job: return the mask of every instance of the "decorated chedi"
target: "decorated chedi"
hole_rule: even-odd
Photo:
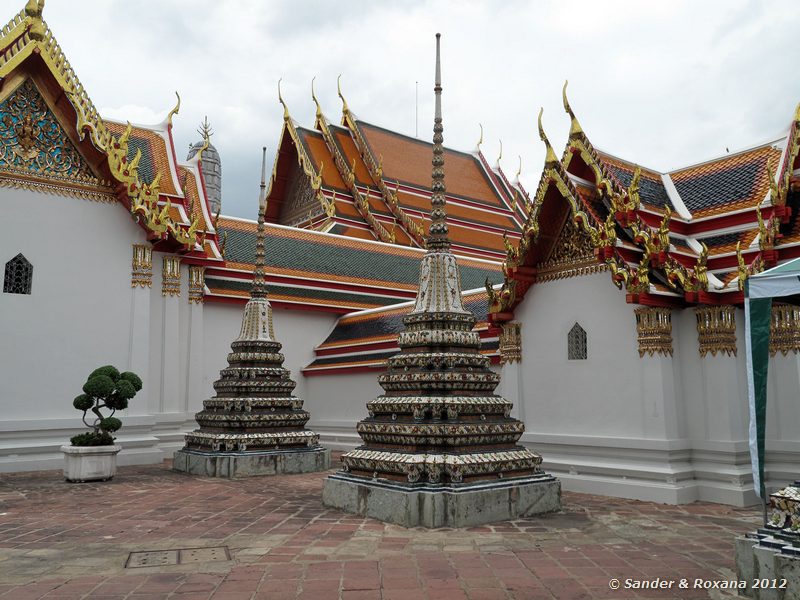
[[[524,431],[524,423],[509,417],[513,404],[493,393],[501,378],[489,368],[489,359],[480,353],[480,337],[473,329],[477,318],[463,307],[460,274],[455,255],[451,253],[446,218],[439,40],[437,33],[436,58],[435,111],[431,213],[427,250],[420,267],[419,288],[413,310],[404,318],[405,330],[399,334],[400,353],[389,359],[387,371],[378,378],[385,393],[367,404],[369,417],[358,423],[357,430],[364,444],[342,456],[342,470],[327,478],[322,497],[326,505],[410,527],[469,526],[560,509],[560,482],[540,470],[541,456],[516,444]]]
[[[272,316],[265,279],[264,218],[266,207],[266,147],[263,155],[254,276],[249,300],[245,306],[239,338],[232,342],[228,368],[222,370],[220,379],[213,384],[217,395],[204,402],[204,409],[195,416],[200,428],[186,435],[184,448],[175,453],[174,468],[188,473],[209,476],[234,477],[309,472],[328,469],[330,462],[330,452],[319,445],[319,435],[304,428],[310,414],[302,409],[303,401],[292,393],[296,385],[283,365],[284,357],[280,352],[282,345],[275,339]]]

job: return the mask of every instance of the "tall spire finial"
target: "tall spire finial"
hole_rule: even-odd
[[[251,298],[266,298],[267,292],[264,269],[265,263],[265,252],[264,248],[266,199],[266,147],[262,147],[262,168],[259,199],[258,226],[257,230],[256,245],[254,277],[251,292]]]
[[[205,150],[207,150],[210,144],[210,138],[214,133],[206,115],[203,121],[197,131],[202,136],[203,140],[201,147],[197,150],[196,155],[198,161],[202,160],[202,156]]]
[[[435,94],[435,111],[433,144],[432,173],[431,219],[427,244],[428,251],[448,251],[450,247],[446,218],[445,205],[444,161],[443,140],[443,131],[441,107],[441,95],[442,89],[441,80],[440,41],[441,34],[436,33],[436,43]]]
[[[207,116],[205,116],[203,121],[197,131],[202,137],[205,140],[209,140],[214,133],[213,129],[211,126]]]

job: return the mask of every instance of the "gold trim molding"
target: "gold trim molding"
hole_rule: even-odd
[[[784,304],[779,304],[773,303],[772,308],[770,330],[770,338],[769,351],[771,356],[775,356],[779,352],[784,356],[790,353],[797,354],[800,350],[800,307]]]
[[[148,244],[133,244],[132,249],[132,258],[131,287],[137,287],[148,288],[152,287],[152,247]]]
[[[639,307],[635,311],[638,346],[638,350],[640,358],[647,354],[651,356],[656,354],[673,356],[672,339],[671,308],[657,307]]]
[[[717,353],[737,356],[736,337],[735,308],[729,305],[723,306],[709,306],[699,307],[695,309],[697,324],[700,357],[705,357],[709,353],[715,357]]]
[[[162,281],[162,296],[180,296],[181,279],[180,258],[176,256],[164,256],[163,260]]]
[[[501,364],[513,363],[521,361],[522,342],[521,337],[521,326],[520,322],[514,321],[502,323],[499,339],[500,360]]]
[[[188,302],[191,303],[202,304],[204,300],[204,277],[205,267],[192,265],[189,268],[189,283]]]

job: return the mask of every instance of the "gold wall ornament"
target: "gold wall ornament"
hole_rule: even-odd
[[[499,339],[499,349],[501,358],[500,360],[501,364],[513,363],[521,361],[522,344],[521,333],[521,323],[516,321],[502,323]]]
[[[639,356],[659,354],[665,356],[673,354],[672,341],[671,309],[660,307],[641,307],[634,310],[635,313]]]
[[[737,356],[736,339],[735,307],[728,305],[722,306],[704,306],[695,308],[700,356],[705,357],[709,352],[713,357],[718,353]]]
[[[189,283],[188,302],[200,304],[204,302],[204,279],[205,267],[201,266],[191,265],[189,267]]]
[[[796,354],[800,352],[800,307],[792,305],[777,303],[773,303],[771,317],[770,338],[769,351],[771,356],[775,356],[779,352],[784,356],[790,353]]]
[[[132,249],[132,258],[131,287],[145,287],[150,288],[152,285],[152,247],[148,244],[133,244]]]
[[[162,296],[180,296],[181,279],[180,258],[176,256],[164,256],[163,260],[162,275]]]

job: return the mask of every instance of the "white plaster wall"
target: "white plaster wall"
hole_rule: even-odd
[[[49,418],[77,418],[81,414],[72,407],[72,399],[79,394],[89,372],[100,365],[112,364],[125,369],[128,359],[131,300],[130,269],[132,244],[145,240],[123,206],[0,187],[0,220],[3,224],[3,234],[0,238],[0,263],[4,264],[20,252],[33,264],[32,295],[0,294],[0,363],[3,371],[0,404],[4,421]],[[140,412],[132,402],[132,413]]]
[[[653,414],[642,402],[645,392],[640,374],[643,366],[638,354],[633,307],[626,304],[621,292],[611,282],[607,272],[534,285],[529,291],[524,301],[517,309],[516,317],[522,324],[523,353],[522,371],[527,432],[538,433],[633,438],[647,437],[645,420]],[[567,334],[577,321],[587,332],[587,360],[567,360]]]

